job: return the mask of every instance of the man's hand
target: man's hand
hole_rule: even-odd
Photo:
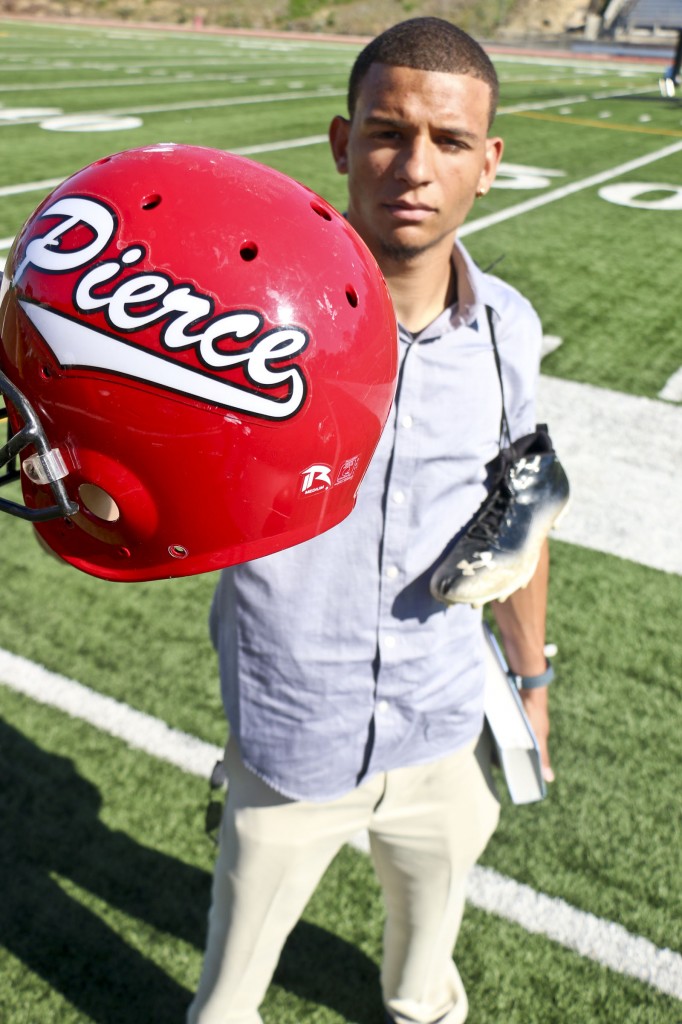
[[[519,691],[525,710],[538,742],[541,757],[542,773],[545,782],[549,783],[553,782],[555,778],[550,760],[548,744],[550,729],[548,687],[534,689],[523,689]]]

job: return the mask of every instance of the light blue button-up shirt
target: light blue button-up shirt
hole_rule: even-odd
[[[492,307],[502,367],[506,410],[514,439],[535,429],[535,390],[541,346],[541,324],[529,303],[512,288],[478,269],[458,242],[453,253],[458,282],[458,302],[415,337],[400,328],[400,374],[396,399],[376,453],[361,486],[355,509],[342,524],[302,545],[222,572],[211,611],[211,634],[218,651],[225,711],[246,765],[279,792],[296,799],[326,800],[338,797],[376,773],[442,758],[476,738],[482,728],[483,670],[480,611],[461,605],[448,607],[430,597],[429,579],[436,562],[485,497],[486,465],[498,452],[502,396],[484,307]]]

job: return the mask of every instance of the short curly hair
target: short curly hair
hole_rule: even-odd
[[[416,17],[396,24],[375,37],[360,53],[356,59],[350,74],[348,90],[348,108],[351,118],[354,113],[361,84],[371,65],[378,63],[393,66],[409,67],[417,70],[432,71],[472,76],[489,84],[491,95],[489,126],[494,118],[499,95],[499,81],[493,64],[481,46],[469,35],[448,21],[435,17]]]

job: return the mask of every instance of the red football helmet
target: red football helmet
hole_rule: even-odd
[[[310,190],[272,169],[225,152],[193,146],[159,144],[103,158],[70,177],[39,206],[19,234],[8,259],[0,297],[0,384],[15,435],[0,454],[4,460],[20,452],[25,507],[4,501],[0,508],[34,521],[42,539],[62,560],[103,579],[133,581],[195,574],[261,556],[305,540],[339,523],[349,512],[388,415],[397,374],[397,330],[391,299],[374,259],[343,217]]]

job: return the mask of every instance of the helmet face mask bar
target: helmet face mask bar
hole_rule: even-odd
[[[16,432],[12,431],[7,409],[0,408],[0,424],[6,419],[8,430],[8,440],[0,449],[0,487],[19,479],[22,472],[16,468],[16,458],[27,446],[34,446],[35,453],[24,458],[22,469],[35,483],[50,486],[56,504],[40,508],[31,508],[0,496],[0,511],[36,523],[72,515],[78,511],[77,503],[69,499],[62,481],[68,472],[58,449],[51,449],[39,420],[27,399],[0,370],[0,392],[6,401],[10,401],[23,424]]]
[[[309,189],[271,168],[226,152],[200,147],[161,143],[108,156],[75,173],[50,194],[27,220],[8,255],[0,293],[0,385],[14,434],[0,452],[3,463],[19,457],[24,506],[3,499],[0,510],[33,522],[43,544],[63,561],[99,578],[120,581],[149,580],[202,573],[263,556],[304,541],[337,525],[352,511],[358,489],[388,417],[396,385],[398,359],[397,324],[388,288],[369,250],[340,213]]]

